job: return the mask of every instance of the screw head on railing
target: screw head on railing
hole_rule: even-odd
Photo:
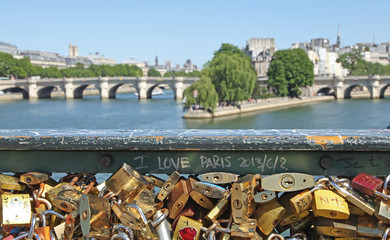
[[[331,167],[333,163],[333,160],[328,156],[323,156],[320,160],[319,165],[320,163],[320,165],[323,169],[327,169]]]
[[[103,155],[100,161],[100,162],[102,166],[107,167],[111,166],[113,160],[112,160],[111,156],[107,155]]]

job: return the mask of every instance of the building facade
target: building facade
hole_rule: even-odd
[[[17,55],[18,51],[18,50],[17,46],[13,45],[8,43],[0,42],[0,52],[8,53],[9,54],[13,55]]]
[[[246,42],[246,46],[243,50],[246,55],[250,56],[253,65],[257,73],[258,77],[263,77],[267,75],[268,69],[273,55],[276,51],[275,39],[273,38],[251,38]]]

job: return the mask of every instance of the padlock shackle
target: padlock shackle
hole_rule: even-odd
[[[138,205],[134,204],[127,204],[127,208],[132,208],[136,209],[139,213],[143,222],[145,223],[143,224],[147,224],[148,222],[148,220],[147,220],[145,215],[142,210]]]
[[[386,228],[386,229],[382,237],[382,240],[387,240],[388,236],[390,232],[390,228]]]
[[[27,239],[32,239],[36,223],[36,218],[37,218],[35,214],[34,215],[33,213],[30,227],[27,237]]]
[[[112,231],[113,235],[111,239],[120,239],[133,240],[134,238],[134,233],[132,229],[124,225],[120,224],[115,224],[112,229]],[[127,233],[128,236],[125,236],[119,232]],[[115,236],[117,237],[114,237]]]
[[[350,195],[348,191],[341,187],[336,183],[328,176],[327,177],[329,182],[336,190],[341,196],[345,198],[345,197]]]
[[[279,234],[273,233],[268,236],[267,240],[274,240],[272,239],[284,240],[284,237]]]
[[[30,198],[30,201],[35,203],[37,201],[41,203],[44,203],[46,206],[48,210],[52,209],[52,205],[47,199],[43,198],[39,198],[33,199],[35,198]]]
[[[159,211],[162,215],[159,216],[156,220],[152,222],[152,226],[154,227],[157,227],[159,225],[166,219],[169,214],[169,210],[166,208],[159,210],[155,215],[159,213]]]

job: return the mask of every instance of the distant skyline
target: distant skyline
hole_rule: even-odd
[[[250,0],[239,1],[223,0],[207,1],[203,0],[193,1],[181,1],[177,0],[167,1],[127,1],[123,0],[109,1],[100,0],[66,1],[39,0],[35,1],[23,0],[16,1],[4,0],[0,2],[0,19],[2,23],[0,41],[13,44],[22,50],[34,50],[54,52],[67,57],[69,43],[78,46],[80,57],[97,52],[120,63],[131,58],[140,61],[147,61],[152,65],[157,55],[160,64],[170,60],[172,64],[183,64],[189,58],[201,69],[204,63],[211,60],[214,51],[220,47],[222,43],[230,43],[242,48],[250,38],[275,38],[277,49],[286,49],[296,42],[307,42],[314,38],[328,38],[331,44],[336,43],[338,23],[340,24],[341,46],[352,45],[356,43],[372,42],[374,38],[376,43],[390,41],[388,12],[390,8],[390,0],[372,1],[342,1],[338,0],[320,1],[284,1],[280,0],[272,1]]]

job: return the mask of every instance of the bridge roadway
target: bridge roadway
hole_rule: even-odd
[[[139,99],[151,98],[153,88],[160,85],[168,85],[170,89],[174,92],[175,99],[182,99],[184,90],[199,79],[195,78],[173,77],[174,78],[156,77],[97,77],[93,78],[74,78],[52,79],[46,79],[6,80],[0,81],[0,90],[5,92],[10,91],[23,93],[23,98],[35,99],[44,98],[51,98],[51,93],[55,90],[60,90],[64,92],[66,99],[83,98],[83,91],[89,86],[95,86],[99,91],[101,99],[108,99],[115,98],[118,88],[123,85],[128,85],[135,88],[138,94]],[[314,80],[314,85],[306,88],[306,92],[311,96],[321,93],[334,95],[336,99],[350,98],[352,90],[358,86],[363,86],[367,88],[372,99],[380,98],[384,98],[385,92],[390,85],[390,76],[369,76],[329,77],[316,77]],[[268,78],[261,78],[258,83],[265,85]]]

